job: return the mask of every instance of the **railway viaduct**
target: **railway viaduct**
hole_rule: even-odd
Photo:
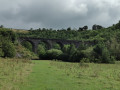
[[[21,37],[18,39],[21,44],[23,41],[27,41],[31,43],[32,45],[32,49],[34,53],[37,53],[37,49],[39,44],[41,43],[39,42],[44,42],[47,46],[48,49],[51,49],[54,43],[55,43],[59,44],[62,49],[64,45],[70,44],[74,44],[76,48],[78,48],[80,44],[88,45],[92,45],[95,43],[93,42],[87,41],[81,42],[83,41],[70,40],[56,39],[51,39],[37,38],[25,37]]]

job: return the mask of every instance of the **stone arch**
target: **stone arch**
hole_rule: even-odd
[[[27,41],[31,43],[32,47],[32,51],[35,52],[36,52],[36,46],[34,42],[30,40],[24,40],[26,39],[20,41],[22,42],[19,43],[23,44],[22,43]]]
[[[40,44],[42,42],[46,44],[46,49],[48,49],[48,50],[52,48],[52,45],[50,41],[46,40],[41,40],[41,42],[40,40],[38,44]]]

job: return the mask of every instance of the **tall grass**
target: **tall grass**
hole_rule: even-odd
[[[52,61],[50,62],[51,66],[54,66],[58,68],[59,69],[60,69],[64,70],[65,74],[72,77],[73,78],[77,78],[75,79],[77,84],[83,89],[91,90],[92,89],[103,90],[101,89],[107,90],[105,89],[114,90],[119,90],[120,88],[120,64],[119,62],[115,64],[103,64],[87,63],[70,63],[62,62]]]
[[[32,65],[30,60],[22,59],[1,59],[0,57],[0,90],[19,90],[19,86],[23,85],[24,84],[28,84],[24,82],[26,81],[24,80],[26,80],[25,77],[27,77],[27,76],[31,70],[31,67]]]

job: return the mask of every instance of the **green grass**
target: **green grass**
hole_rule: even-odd
[[[80,64],[76,63],[72,63],[58,62],[51,62],[51,65],[54,66],[59,69],[64,70],[65,74],[71,77],[75,78],[76,84],[77,85],[79,85],[79,88],[82,90],[119,90],[120,88],[120,65],[119,63],[113,64],[96,64],[92,63],[90,64],[78,63]]]
[[[0,58],[0,90],[20,90],[20,86],[27,84],[26,82],[26,78],[29,74],[31,70],[32,65],[30,61],[31,60],[19,59],[4,59]]]
[[[26,87],[22,87],[21,90],[74,90],[72,89],[76,88],[76,90],[79,90],[79,86],[76,86],[74,78],[69,77],[65,74],[63,70],[60,70],[55,67],[54,67],[50,65],[50,61],[32,61],[36,63],[35,64],[33,68],[33,71],[28,78],[29,85]]]
[[[96,64],[92,63],[90,64],[86,64],[80,63],[82,64],[76,63],[59,62],[55,61],[32,61],[35,63],[33,69],[32,73],[29,75],[28,80],[28,85],[26,86],[21,87],[21,90],[119,90],[120,88],[120,65],[119,63],[115,64]]]
[[[35,60],[31,62],[33,62],[32,64],[29,60],[17,59],[0,59],[0,90],[119,90],[120,88],[120,62],[118,62],[115,64],[100,64],[88,63],[90,64],[84,63],[72,63],[55,61],[51,61]]]

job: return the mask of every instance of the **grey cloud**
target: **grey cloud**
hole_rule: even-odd
[[[87,25],[91,27],[94,24],[98,24],[102,25],[106,27],[112,25],[112,24],[117,22],[120,18],[120,10],[119,12],[120,5],[120,1],[118,0],[77,0],[10,0],[12,1],[6,0],[0,0],[0,24],[3,24],[8,27],[19,28],[24,28],[28,29],[32,27],[35,28],[43,27],[50,28],[56,28],[54,29],[62,28],[66,28],[70,26],[73,28],[75,27],[77,28],[84,25]]]

